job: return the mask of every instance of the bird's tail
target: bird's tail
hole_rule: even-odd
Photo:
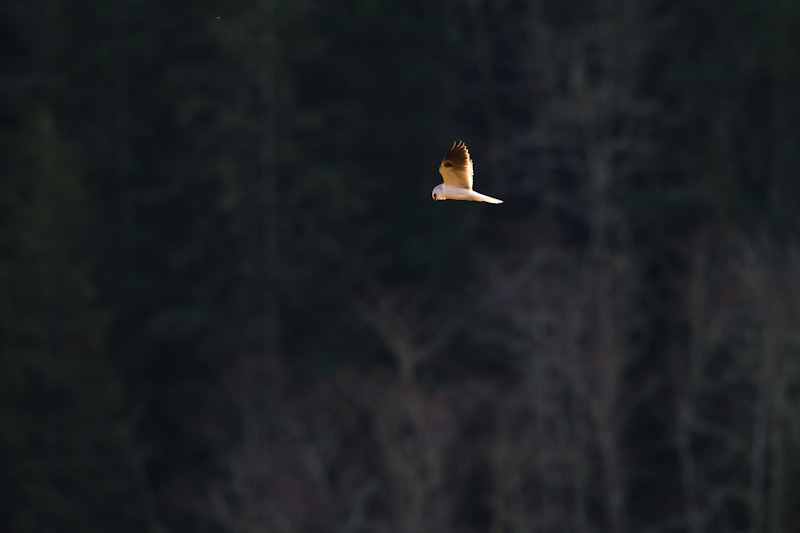
[[[500,204],[504,201],[473,191],[470,192],[474,195],[472,199],[475,201],[480,201],[495,204]]]

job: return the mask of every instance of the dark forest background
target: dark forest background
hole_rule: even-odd
[[[610,532],[800,532],[800,3],[793,0],[346,0],[194,0],[4,0],[0,5],[0,530],[7,532]],[[464,138],[475,162],[477,190],[506,200],[501,206],[430,199],[440,161],[451,142]]]

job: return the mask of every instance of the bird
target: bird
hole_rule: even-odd
[[[473,164],[466,145],[462,140],[454,142],[439,166],[439,171],[443,179],[443,183],[435,187],[432,192],[432,199],[437,200],[444,200],[448,199],[459,200],[478,201],[499,204],[504,201],[473,191]]]

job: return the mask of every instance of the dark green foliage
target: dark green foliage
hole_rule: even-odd
[[[64,530],[102,531],[134,523],[136,503],[127,501],[132,495],[126,445],[129,437],[122,413],[122,383],[106,361],[104,339],[107,319],[96,305],[96,292],[89,273],[96,250],[87,243],[87,225],[92,208],[75,152],[59,137],[50,108],[29,111],[15,139],[5,145],[11,149],[5,168],[2,195],[2,232],[0,236],[0,351],[3,371],[0,375],[0,402],[3,406],[0,433],[2,502],[0,516],[5,531]]]

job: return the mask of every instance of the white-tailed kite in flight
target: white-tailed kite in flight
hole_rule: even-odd
[[[481,201],[496,204],[503,203],[501,200],[473,191],[473,164],[466,146],[462,140],[454,143],[440,164],[439,171],[443,179],[443,183],[435,187],[432,192],[432,199],[437,200],[451,199],[458,200]]]

